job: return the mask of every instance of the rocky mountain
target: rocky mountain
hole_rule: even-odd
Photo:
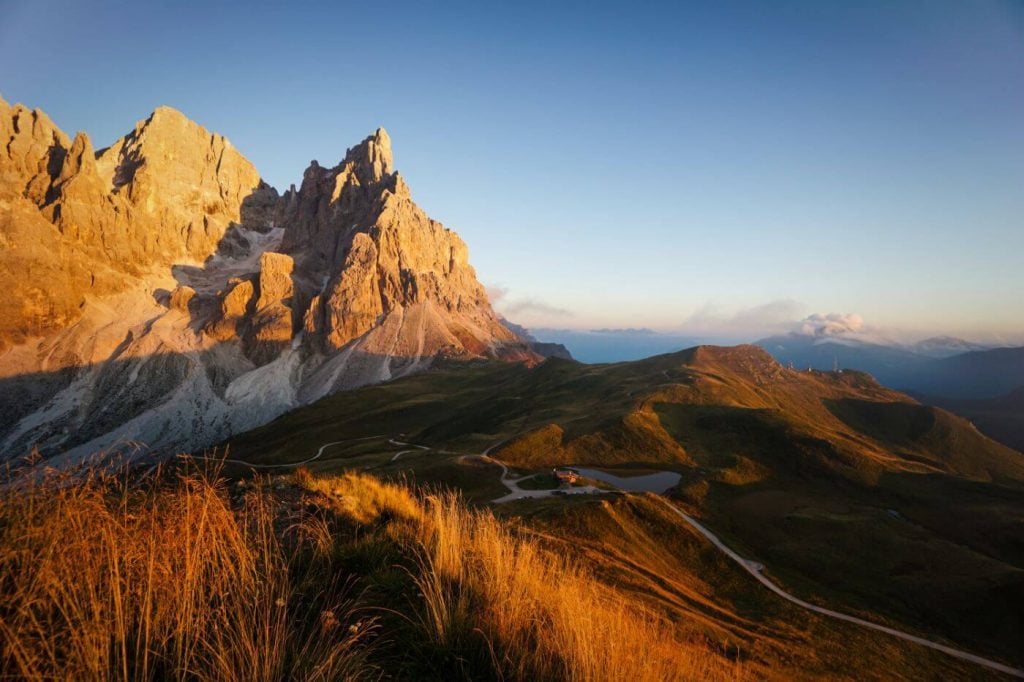
[[[287,410],[333,392],[426,370],[439,358],[494,358],[531,363],[539,360],[526,341],[501,323],[468,261],[465,242],[420,210],[393,164],[390,140],[382,128],[346,153],[331,169],[312,162],[299,186],[279,195],[225,137],[208,131],[171,108],[161,107],[111,146],[97,152],[84,132],[70,139],[43,112],[0,101],[0,132],[8,143],[0,151],[0,327],[0,452],[15,457],[38,445],[42,452],[76,458],[96,450],[124,447],[147,451],[199,448],[265,422]]]
[[[0,101],[0,134],[7,143],[0,157],[0,216],[4,266],[0,275],[5,292],[0,317],[0,349],[65,328],[82,316],[86,298],[121,292],[135,279],[164,270],[178,262],[200,262],[214,251],[229,225],[240,220],[243,200],[265,189],[255,168],[220,135],[211,134],[173,110],[161,107],[113,146],[96,153],[88,136],[80,132],[71,140],[42,112]]]

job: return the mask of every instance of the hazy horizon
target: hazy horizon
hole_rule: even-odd
[[[225,4],[139,7],[124,3],[1,2],[0,57],[9,67],[0,78],[3,98],[45,110],[67,133],[85,129],[99,149],[162,103],[227,136],[280,191],[299,181],[311,158],[330,166],[380,124],[389,129],[398,169],[427,213],[461,235],[498,311],[526,327],[549,329],[649,328],[663,334],[740,341],[798,329],[813,314],[861,320],[856,333],[907,341],[944,333],[982,342],[1024,343],[1024,267],[1024,6],[1008,2],[730,3],[560,6],[394,5],[254,5],[243,10]]]

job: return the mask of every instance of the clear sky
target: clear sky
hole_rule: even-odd
[[[472,262],[508,316],[526,325],[570,328],[643,327],[699,334],[761,335],[815,312],[859,314],[867,327],[923,335],[937,332],[1024,339],[1024,4],[1015,0],[596,2],[176,3],[104,3],[0,0],[0,94],[44,110],[69,133],[84,128],[100,148],[127,131],[157,105],[168,104],[231,139],[279,190],[298,180],[311,159],[331,164],[380,124],[391,132],[397,164],[421,206],[468,241]]]

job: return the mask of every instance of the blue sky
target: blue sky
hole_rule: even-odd
[[[1024,3],[978,0],[637,3],[179,3],[0,2],[0,94],[44,110],[67,131],[84,129],[103,147],[161,103],[174,106],[204,125],[227,135],[279,190],[298,180],[311,159],[331,164],[380,124],[392,134],[397,166],[428,213],[463,235],[481,280],[491,286],[499,308],[524,325],[556,328],[645,327],[700,336],[742,339],[776,331],[813,312],[858,313],[870,329],[909,336],[942,333],[1024,340]]]

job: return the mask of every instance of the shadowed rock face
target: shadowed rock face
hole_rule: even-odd
[[[173,109],[162,107],[111,146],[97,153],[84,132],[70,139],[41,112],[0,101],[0,133],[10,142],[0,150],[0,281],[6,293],[0,300],[0,367],[3,455],[20,455],[33,444],[73,458],[127,439],[142,441],[147,449],[195,449],[268,420],[288,409],[331,392],[388,379],[428,368],[435,358],[495,358],[533,362],[540,359],[518,335],[500,323],[470,265],[463,240],[421,211],[394,167],[390,139],[382,128],[349,151],[333,169],[311,163],[300,187],[279,196],[225,137],[209,132]]]

